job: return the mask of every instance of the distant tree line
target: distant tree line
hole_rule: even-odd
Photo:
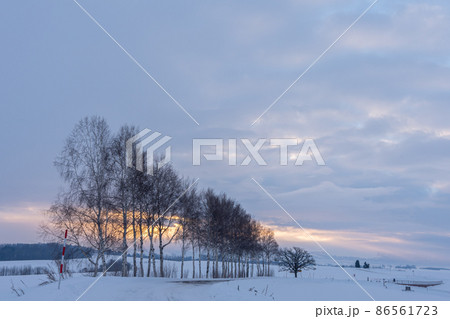
[[[278,245],[271,230],[252,218],[238,202],[224,194],[218,194],[213,189],[199,190],[190,179],[181,177],[170,163],[160,167],[155,159],[152,176],[126,166],[126,141],[138,133],[137,127],[123,126],[114,135],[105,120],[99,117],[83,118],[75,127],[65,143],[62,151],[54,164],[67,185],[47,213],[49,223],[42,227],[44,233],[52,238],[61,238],[64,229],[69,229],[69,244],[79,247],[79,251],[91,262],[94,277],[102,269],[108,269],[106,255],[111,249],[122,253],[121,276],[165,277],[165,247],[177,241],[181,247],[181,278],[185,276],[185,258],[188,253],[192,258],[192,278],[242,277],[270,275],[270,266],[278,252]],[[144,270],[144,249],[148,251],[147,266]],[[127,258],[128,252],[132,252],[132,261],[130,270]],[[206,260],[206,269],[202,269],[202,255]],[[156,261],[156,252],[159,256],[159,266]]]
[[[58,243],[38,243],[34,244],[4,244],[0,245],[0,261],[25,260],[52,260],[60,257],[62,252],[62,245]],[[84,258],[84,255],[79,248],[79,247],[71,245],[66,246],[66,259],[80,258]],[[85,246],[83,249],[89,254],[93,253],[87,249]]]

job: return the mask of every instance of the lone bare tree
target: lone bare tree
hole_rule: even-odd
[[[289,271],[293,272],[295,274],[295,278],[297,278],[297,273],[303,269],[311,268],[315,265],[315,261],[311,254],[305,250],[301,248],[297,247],[291,248],[279,249],[279,264],[282,270]]]

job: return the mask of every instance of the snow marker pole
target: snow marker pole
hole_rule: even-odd
[[[62,255],[60,267],[60,273],[58,285],[58,289],[59,291],[60,287],[63,271],[64,257],[65,256],[66,242],[68,231],[66,228],[65,233],[63,248]]]

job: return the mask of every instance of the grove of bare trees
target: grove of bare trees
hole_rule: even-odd
[[[176,242],[181,248],[181,278],[187,275],[185,265],[188,255],[192,262],[190,277],[195,278],[243,277],[271,275],[270,266],[279,249],[272,230],[252,218],[238,202],[222,193],[218,194],[213,189],[199,190],[193,180],[181,177],[170,163],[160,167],[155,162],[152,176],[126,166],[126,141],[138,133],[138,129],[130,126],[122,126],[117,133],[113,134],[105,120],[97,116],[80,120],[66,141],[55,165],[65,183],[64,189],[59,193],[55,202],[47,212],[49,223],[43,226],[44,233],[54,239],[59,238],[65,229],[69,230],[69,243],[88,250],[85,254],[94,269],[93,276],[107,270],[107,255],[112,252],[121,252],[121,276],[165,277],[165,248]]]

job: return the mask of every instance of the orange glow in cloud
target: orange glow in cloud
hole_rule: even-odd
[[[46,220],[46,216],[42,213],[49,208],[50,204],[36,203],[21,203],[14,206],[0,206],[0,243],[23,243],[38,242],[43,240],[39,236],[39,226]]]
[[[47,210],[51,206],[47,204],[24,203],[18,206],[8,207],[0,207],[0,221],[3,223],[26,223],[30,224],[33,223],[37,224],[45,220],[43,212]]]
[[[277,238],[281,241],[286,241],[290,242],[294,241],[305,242],[312,242],[316,241],[321,243],[324,242],[359,242],[403,244],[408,242],[403,239],[397,237],[377,234],[368,234],[365,232],[360,232],[345,230],[329,230],[305,228],[306,232],[299,228],[290,226],[284,227],[270,225],[269,227],[273,229]]]
[[[274,230],[276,240],[283,246],[291,246],[296,245],[301,246],[305,246],[309,249],[316,250],[320,250],[315,241],[321,244],[326,249],[330,249],[330,253],[336,251],[340,254],[344,253],[363,254],[375,256],[380,255],[402,258],[409,258],[414,259],[419,255],[423,257],[438,258],[439,256],[435,253],[430,252],[430,247],[423,243],[412,240],[413,235],[419,235],[419,233],[401,233],[389,234],[366,232],[347,230],[330,230],[306,228],[304,232],[300,227],[286,226],[279,226],[267,224],[267,226]],[[440,236],[450,237],[450,233],[441,233]]]

